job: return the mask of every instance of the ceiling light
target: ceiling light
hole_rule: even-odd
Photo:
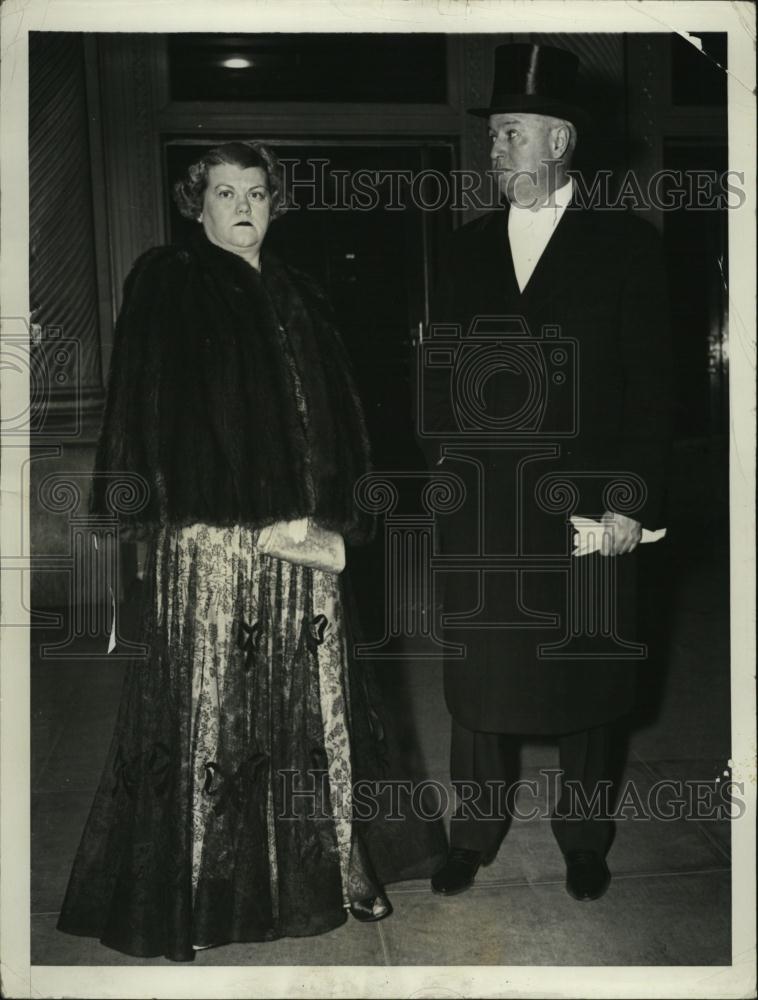
[[[250,68],[253,64],[251,60],[243,57],[231,57],[223,60],[222,64],[225,68],[238,69]]]

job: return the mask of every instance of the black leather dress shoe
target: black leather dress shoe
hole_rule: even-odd
[[[578,850],[567,853],[566,858],[567,869],[566,884],[566,890],[574,899],[582,901],[598,899],[605,893],[610,883],[611,876],[604,858],[596,852],[587,850]]]
[[[488,864],[492,859],[492,855],[487,856],[481,851],[462,848],[452,848],[445,864],[432,878],[431,883],[433,891],[438,894],[449,895],[459,894],[472,886],[479,867],[483,864]]]

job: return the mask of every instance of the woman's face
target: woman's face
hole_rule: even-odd
[[[209,167],[207,187],[205,191],[202,211],[199,219],[209,240],[224,249],[238,254],[257,267],[260,250],[269,225],[271,208],[271,200],[265,171],[259,167],[244,168],[230,164],[220,164]]]

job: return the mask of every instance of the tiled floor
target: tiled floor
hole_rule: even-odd
[[[449,900],[432,895],[427,884],[412,882],[390,888],[395,914],[377,925],[361,925],[351,920],[325,937],[231,946],[199,952],[196,965],[320,964],[339,965],[718,965],[730,963],[730,830],[727,820],[620,820],[609,860],[614,877],[608,894],[598,902],[578,904],[565,893],[563,861],[545,821],[515,821],[494,863],[481,870],[473,890]],[[633,721],[623,782],[631,780],[644,800],[659,779],[713,781],[724,774],[729,756],[728,577],[724,544],[714,544],[694,557],[684,543],[685,532],[669,541],[668,570],[653,564],[648,580],[649,606],[666,614],[668,655],[652,659],[645,707]],[[54,929],[71,862],[106,751],[121,682],[121,665],[106,661],[38,661],[33,667],[32,918],[32,960],[34,964],[171,965],[162,960],[137,961],[105,948],[94,940],[67,936]],[[430,777],[446,783],[449,734],[438,665],[422,663],[387,670],[383,683],[401,719],[413,723],[417,767]],[[537,779],[539,767],[556,765],[555,747],[543,742],[526,744],[522,756],[522,777]]]

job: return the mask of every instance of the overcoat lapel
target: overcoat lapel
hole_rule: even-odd
[[[509,206],[502,211],[493,216],[492,220],[490,236],[492,243],[491,261],[496,271],[494,278],[496,285],[502,290],[503,312],[510,313],[519,311],[521,295],[516,278],[508,233],[508,224]]]

